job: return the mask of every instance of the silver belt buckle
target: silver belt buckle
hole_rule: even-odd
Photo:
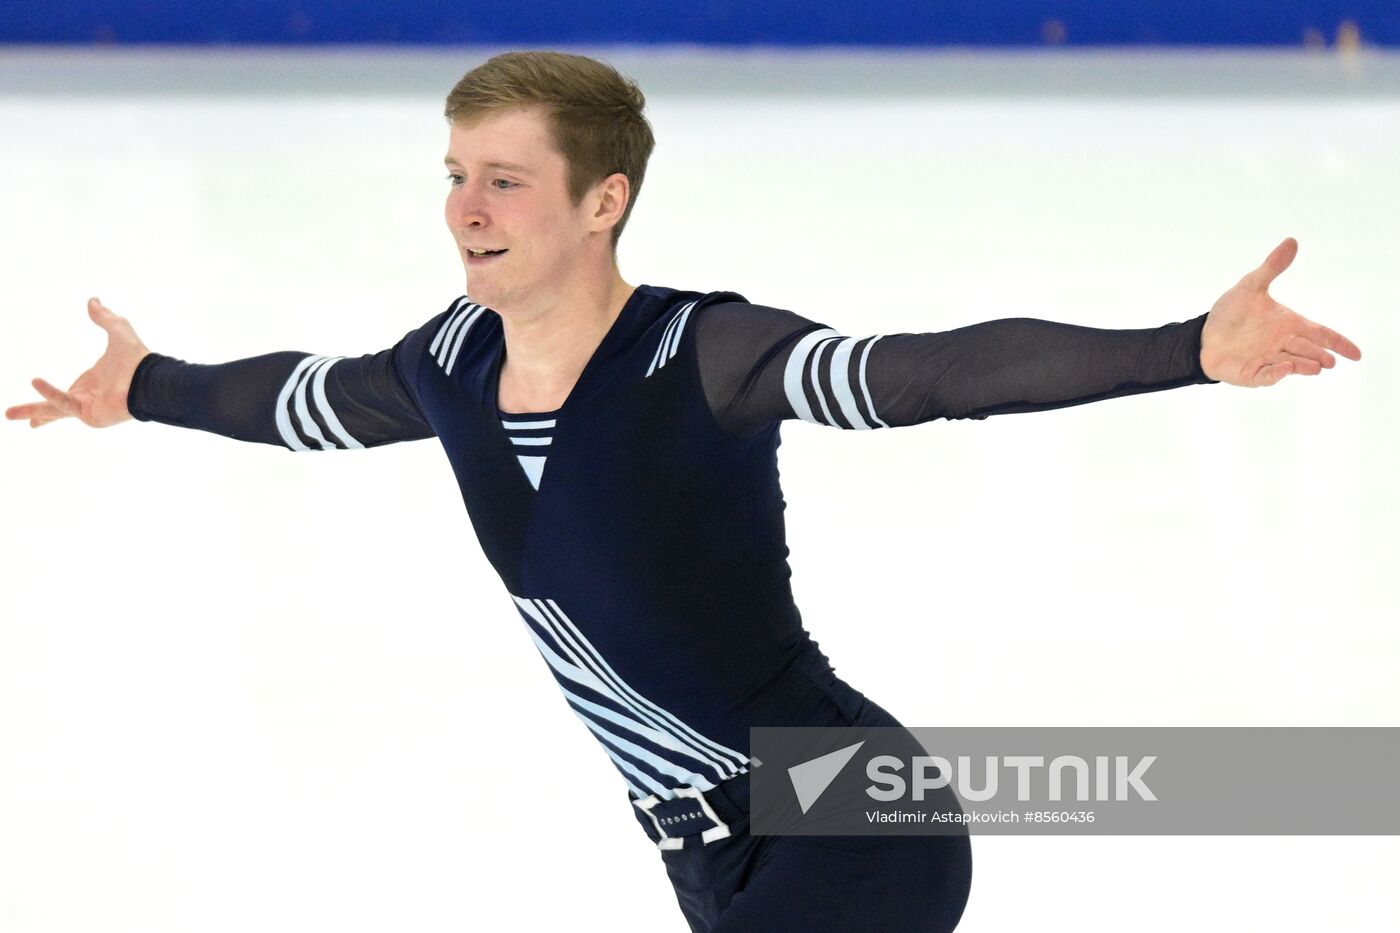
[[[675,789],[676,796],[695,798],[705,814],[715,825],[699,834],[703,845],[716,840],[729,837],[731,833],[729,826],[719,819],[708,801],[698,788],[687,786]],[[685,837],[672,837],[667,834],[652,810],[663,799],[655,794],[632,802],[650,817],[660,837],[657,843],[659,849],[670,850],[683,848]]]

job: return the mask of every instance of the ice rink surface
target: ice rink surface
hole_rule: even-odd
[[[798,53],[577,49],[606,58],[642,85],[658,143],[618,257],[628,282],[737,292],[856,334],[938,331],[993,318],[1030,317],[1112,328],[1145,328],[1198,316],[1288,235],[1301,245],[1273,297],[1356,341],[1364,359],[1266,389],[1196,386],[1053,411],[858,433],[788,422],[780,452],[795,594],[806,624],[844,678],[911,725],[1400,726],[1396,351],[1400,349],[1400,56],[1373,51]],[[614,768],[564,702],[477,542],[436,442],[313,456],[140,422],[97,433],[72,422],[2,425],[4,586],[0,590],[0,932],[546,930],[599,926],[642,933],[685,929],[657,851],[638,830]],[[463,270],[443,222],[446,90],[489,53],[0,50],[1,382],[6,406],[30,400],[33,375],[66,387],[104,346],[83,305],[97,294],[157,351],[202,363],[285,349],[352,356],[385,348],[464,292]],[[960,930],[1395,930],[1397,837],[1023,837],[974,839],[975,887]],[[1344,765],[1306,760],[1276,766],[1318,770],[1317,807],[1348,791]],[[564,810],[570,830],[543,832]]]

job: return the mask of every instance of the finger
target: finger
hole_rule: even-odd
[[[56,420],[60,420],[57,418],[37,418],[30,421],[30,428],[36,428],[41,427]]]
[[[1322,325],[1307,320],[1302,335],[1314,344],[1336,352],[1349,359],[1355,361],[1361,359],[1361,351],[1354,343],[1335,331]]]
[[[11,420],[21,420],[37,418],[44,418],[49,420],[63,416],[61,412],[49,402],[36,402],[12,407],[6,410],[6,417]]]
[[[1291,372],[1294,364],[1292,360],[1285,360],[1264,366],[1256,374],[1252,386],[1257,387],[1272,386]]]
[[[99,298],[95,297],[89,299],[87,307],[88,313],[91,320],[109,332],[113,326],[121,321],[120,317],[101,303]]]
[[[63,415],[76,415],[79,410],[77,403],[66,393],[58,389],[40,378],[36,378],[31,381],[32,386]]]
[[[1322,368],[1333,368],[1336,364],[1336,359],[1324,349],[1301,335],[1293,335],[1284,342],[1283,351],[1288,354],[1316,362]]]
[[[1298,246],[1297,240],[1289,236],[1273,250],[1261,266],[1252,272],[1249,277],[1251,286],[1261,291],[1266,290],[1276,277],[1288,268],[1296,257]]]
[[[1280,355],[1294,365],[1289,374],[1308,375],[1317,375],[1323,370],[1323,365],[1315,359],[1285,352]]]

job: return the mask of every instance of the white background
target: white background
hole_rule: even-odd
[[[1079,72],[1079,91],[1041,93],[1015,55],[990,58],[1004,91],[904,86],[877,68],[803,57],[819,87],[784,84],[784,58],[745,59],[773,76],[710,95],[658,55],[602,53],[641,82],[659,142],[619,255],[628,282],[736,291],[855,334],[925,332],[1018,315],[1124,329],[1194,318],[1289,235],[1301,249],[1273,296],[1358,343],[1364,360],[1260,390],[1201,385],[1049,412],[863,433],[788,422],[781,451],[794,588],[806,624],[845,678],[910,725],[1400,725],[1396,566],[1400,196],[1400,93],[1270,94],[1246,55],[1230,59],[1240,82],[1169,93],[1191,66],[1175,55],[1036,59]],[[444,456],[434,441],[318,456],[135,421],[98,433],[69,420],[34,431],[18,421],[0,426],[4,484],[0,645],[0,932],[554,929],[603,923],[622,931],[685,930],[657,852],[634,822],[617,772],[565,703],[475,539]],[[211,363],[283,349],[352,356],[385,348],[464,291],[463,269],[442,221],[445,92],[484,52],[371,55],[383,74],[411,70],[424,81],[335,93],[343,60],[219,54],[33,53],[0,84],[1,386],[6,406],[32,399],[32,375],[66,386],[104,346],[83,305],[94,294],[129,319],[152,350]],[[1048,837],[975,838],[975,884],[961,930],[1394,929],[1397,837]],[[1316,806],[1347,792],[1344,773],[1320,773]],[[948,55],[903,61],[913,72],[958,73]],[[1303,55],[1345,89],[1350,73]],[[1139,91],[1118,81],[1130,60]]]

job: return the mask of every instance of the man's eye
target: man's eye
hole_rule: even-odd
[[[502,183],[498,190],[506,190],[506,188],[518,186],[517,184],[506,179],[497,178],[491,183]],[[462,177],[460,174],[447,174],[446,179],[452,182],[453,187],[461,183]]]

